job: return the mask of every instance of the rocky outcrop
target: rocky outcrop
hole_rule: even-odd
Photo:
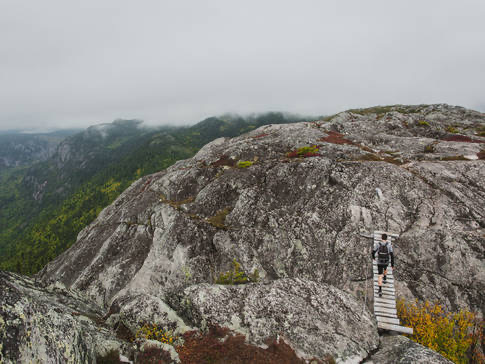
[[[429,363],[438,364],[449,364],[453,363],[436,352],[425,347],[403,336],[381,336],[380,348],[376,353],[363,362],[369,364],[392,364],[396,363],[409,364]]]
[[[106,328],[133,331],[144,322],[157,323],[179,334],[213,324],[227,327],[244,334],[250,342],[262,346],[266,337],[280,335],[303,357],[330,354],[341,361],[356,362],[370,355],[375,362],[390,355],[418,360],[432,354],[403,339],[394,339],[373,355],[369,354],[377,347],[376,326],[364,303],[371,304],[371,241],[366,236],[374,230],[386,230],[401,234],[395,243],[397,295],[405,298],[438,301],[451,309],[465,308],[483,313],[485,309],[485,209],[483,202],[485,195],[485,115],[465,109],[443,105],[381,108],[345,112],[319,122],[265,126],[239,137],[218,139],[202,148],[193,158],[178,162],[170,168],[138,180],[98,216],[96,220],[79,234],[76,244],[45,267],[36,277],[44,289],[30,287],[27,280],[12,276],[3,284],[18,291],[26,287],[37,311],[44,313],[46,301],[37,297],[47,297],[54,284],[64,284],[68,296],[80,292],[98,316],[106,311]],[[45,326],[72,340],[87,336],[85,349],[51,349],[54,345],[42,343],[54,355],[94,355],[110,336],[94,337],[94,321],[84,320],[59,306],[63,318],[53,317]],[[258,271],[259,283],[233,287],[215,285],[222,274],[232,269],[235,259],[247,275]],[[42,357],[43,352],[32,354],[22,334],[14,333],[20,347],[11,357],[26,355]],[[10,307],[2,316],[4,321],[23,323],[21,315]],[[11,307],[17,307],[18,295],[2,299]],[[59,321],[70,322],[72,338]],[[394,354],[381,351],[392,346]],[[13,342],[4,334],[3,343]]]
[[[0,363],[27,363],[31,362],[54,363],[64,362],[75,363],[93,363],[97,355],[103,355],[110,350],[117,349],[127,352],[130,348],[126,343],[116,338],[108,327],[102,323],[102,310],[80,294],[57,285],[42,289],[33,281],[25,277],[0,271]]]
[[[281,337],[303,358],[323,358],[329,355],[339,361],[359,362],[378,346],[379,340],[376,323],[369,311],[351,295],[329,285],[298,279],[278,279],[269,284],[252,284],[241,286],[228,286],[203,284],[192,286],[170,299],[171,305],[192,325],[203,329],[215,325],[228,328],[235,332],[245,335],[249,343],[263,347],[270,338]]]
[[[365,296],[366,278],[370,276],[370,241],[358,234],[374,230],[388,230],[401,234],[395,244],[399,295],[410,298],[437,300],[454,309],[461,307],[484,312],[485,273],[483,262],[485,251],[485,210],[482,201],[485,196],[485,161],[461,158],[466,154],[482,158],[485,138],[471,134],[483,127],[485,116],[462,108],[437,105],[411,109],[400,108],[382,113],[347,112],[339,114],[328,121],[265,126],[237,138],[216,140],[202,148],[194,158],[181,161],[164,171],[140,179],[99,215],[98,219],[80,233],[74,246],[45,267],[39,276],[44,283],[59,280],[68,286],[85,292],[102,305],[109,306],[112,300],[127,295],[148,294],[161,296],[193,283],[213,282],[218,273],[229,269],[234,257],[248,273],[258,268],[263,283],[289,276],[327,283],[352,292],[357,296]],[[288,153],[309,145],[318,145],[318,155],[306,158],[289,158]],[[249,168],[237,168],[237,161],[253,161]]]

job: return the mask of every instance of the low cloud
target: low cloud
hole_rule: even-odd
[[[81,127],[122,118],[141,118],[149,125],[168,123],[188,124],[209,116],[229,112],[245,113],[278,110],[304,114],[329,114],[350,108],[389,104],[447,103],[485,111],[483,96],[485,92],[485,48],[484,1],[410,1],[406,2],[358,1],[253,1],[165,2],[153,0],[138,2],[116,0],[72,2],[49,0],[45,2],[3,2],[0,9],[0,129],[43,127]]]

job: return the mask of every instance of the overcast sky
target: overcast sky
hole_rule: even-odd
[[[177,123],[193,123],[206,117],[227,112],[247,113],[279,110],[304,114],[329,114],[350,108],[392,104],[447,103],[485,111],[485,1],[449,0],[424,1],[324,0],[191,1],[147,0],[136,1],[112,0],[54,1],[0,0],[0,129],[86,126],[119,118],[141,118],[148,124]]]

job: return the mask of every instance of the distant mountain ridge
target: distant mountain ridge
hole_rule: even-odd
[[[187,127],[166,126],[155,128],[142,126],[141,120],[128,120],[118,119],[111,123],[95,125],[58,141],[54,150],[50,150],[49,155],[21,169],[10,169],[2,177],[0,188],[0,203],[2,207],[0,214],[0,268],[25,273],[34,273],[74,242],[78,232],[96,217],[98,213],[134,181],[142,176],[166,168],[178,160],[192,157],[203,145],[220,136],[233,137],[263,125],[302,121],[303,117],[274,112],[246,117],[231,115],[208,118],[193,126]]]

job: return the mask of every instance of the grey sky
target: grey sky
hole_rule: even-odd
[[[226,112],[258,112],[277,110],[309,114],[328,114],[349,108],[389,104],[448,103],[485,111],[485,1],[449,0],[423,1],[326,0],[190,1],[147,0],[137,1],[112,0],[54,1],[0,0],[0,129],[60,126],[86,126],[119,118],[140,118],[150,124],[195,122],[205,117]]]

